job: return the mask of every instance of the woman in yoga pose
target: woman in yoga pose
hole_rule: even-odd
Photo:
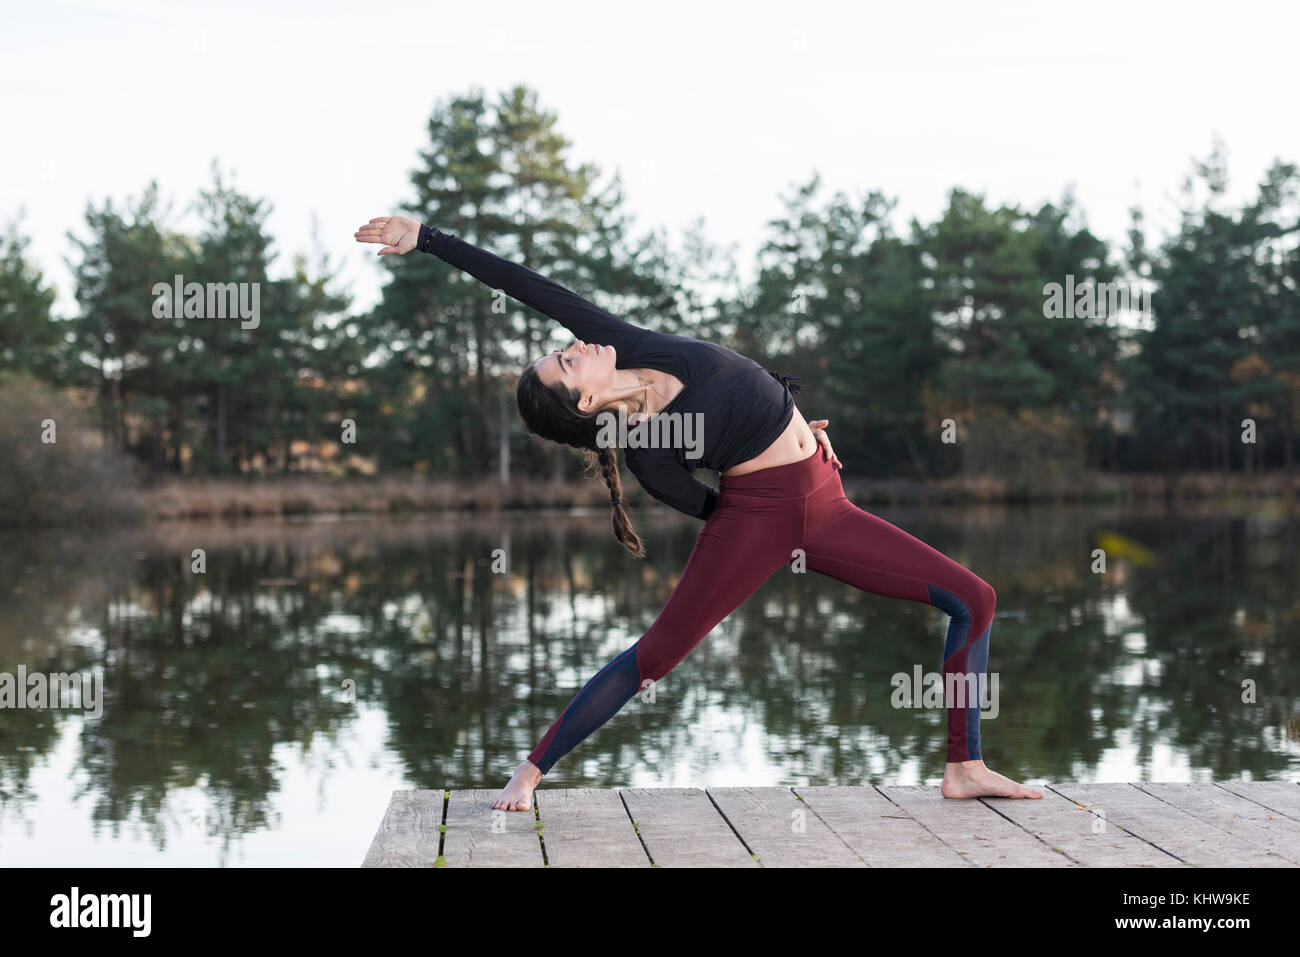
[[[942,663],[945,684],[983,687],[995,590],[969,570],[895,526],[853,505],[844,495],[830,442],[804,420],[793,400],[799,385],[718,344],[644,329],[620,319],[552,280],[451,235],[405,217],[374,218],[355,233],[356,241],[383,244],[380,255],[428,252],[568,327],[577,341],[530,364],[520,376],[516,397],[520,413],[531,433],[581,449],[599,464],[610,492],[615,536],[638,558],[645,552],[623,507],[616,448],[608,440],[611,422],[679,414],[700,425],[693,441],[626,443],[626,463],[648,493],[676,509],[705,520],[678,582],[650,629],[591,678],[564,709],[493,802],[494,809],[530,810],[534,789],[555,762],[617,713],[639,690],[669,673],[702,639],[780,567],[795,562],[869,592],[934,605],[950,615]],[[980,740],[980,700],[948,698],[946,763],[941,792],[948,798],[987,796],[1041,798],[1043,793],[999,775],[983,765]],[[720,472],[717,490],[690,474],[700,466]],[[689,423],[675,434],[690,436]]]

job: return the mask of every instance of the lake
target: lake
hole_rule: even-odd
[[[88,706],[0,708],[0,864],[106,866],[359,865],[395,788],[499,788],[585,681],[649,628],[679,575],[701,523],[657,506],[634,515],[649,555],[635,560],[614,540],[606,510],[479,516],[411,516],[233,524],[172,522],[135,530],[0,532],[0,674],[81,674],[101,683],[97,716]],[[998,593],[988,668],[998,675],[997,713],[982,722],[985,761],[1019,781],[1295,780],[1300,769],[1300,519],[1283,501],[1163,508],[1021,506],[870,509],[980,574]],[[896,675],[938,671],[947,619],[936,607],[870,595],[811,572],[780,570],[657,685],[653,703],[637,698],[554,767],[542,787],[937,784],[944,773],[944,710],[894,706]],[[1098,547],[1105,547],[1106,571],[1095,570]]]

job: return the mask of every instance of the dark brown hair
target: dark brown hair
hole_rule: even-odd
[[[586,476],[593,477],[598,466],[610,493],[613,531],[617,539],[636,557],[644,557],[646,551],[625,510],[622,494],[617,451],[614,447],[599,448],[597,441],[600,425],[597,412],[586,416],[578,410],[579,390],[566,387],[561,381],[551,388],[541,382],[534,363],[526,368],[521,375],[516,389],[516,401],[521,417],[530,432],[542,438],[582,450]]]

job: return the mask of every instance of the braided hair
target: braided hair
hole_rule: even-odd
[[[600,427],[597,413],[586,415],[578,411],[577,404],[581,394],[579,390],[565,387],[561,382],[550,388],[542,383],[534,364],[527,367],[520,376],[516,390],[517,407],[529,432],[549,440],[582,450],[584,462],[584,475],[589,478],[599,469],[609,491],[614,535],[630,553],[639,558],[645,555],[644,546],[627,514],[623,499],[617,449],[612,447],[600,447],[597,442]]]

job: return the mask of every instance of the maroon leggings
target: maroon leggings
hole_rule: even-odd
[[[980,759],[979,701],[965,691],[983,694],[990,628],[995,606],[995,590],[974,573],[899,528],[855,506],[845,497],[837,470],[819,448],[805,460],[720,480],[720,499],[701,530],[679,581],[652,626],[639,640],[598,672],[578,693],[528,757],[545,774],[556,760],[612,717],[634,694],[668,674],[707,634],[782,566],[819,572],[874,594],[928,603],[950,615],[942,663],[945,689],[960,680],[963,693],[947,699],[947,762]]]

